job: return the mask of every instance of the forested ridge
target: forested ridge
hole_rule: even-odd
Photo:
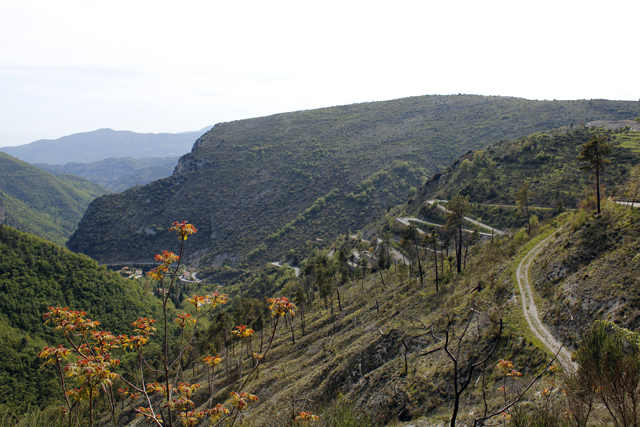
[[[80,177],[69,174],[54,175],[4,153],[0,151],[0,223],[15,227],[23,231],[35,234],[61,245],[65,244],[68,238],[72,234],[90,202],[97,197],[108,192],[105,188]]]
[[[21,232],[9,226],[0,225],[0,331],[2,343],[0,347],[0,400],[7,408],[23,410],[30,406],[38,406],[52,397],[58,384],[55,372],[48,368],[40,368],[42,361],[36,357],[45,344],[52,345],[61,342],[61,335],[44,323],[43,315],[51,305],[86,311],[88,316],[99,321],[107,328],[125,333],[133,331],[129,323],[141,315],[153,316],[157,309],[157,301],[133,280],[126,280],[116,273],[98,265],[96,261],[35,236]]]

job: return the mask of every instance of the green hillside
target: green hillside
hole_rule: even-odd
[[[349,426],[335,421],[336,411],[359,417],[359,426],[396,425],[416,426],[448,424],[453,412],[455,376],[469,387],[460,393],[458,422],[469,426],[486,411],[498,411],[489,423],[509,425],[565,425],[572,409],[563,391],[562,374],[571,373],[566,361],[555,361],[558,374],[546,369],[554,356],[546,340],[535,334],[522,308],[538,305],[542,320],[559,341],[565,340],[570,351],[581,348],[580,336],[598,318],[634,329],[638,327],[638,290],[640,213],[609,201],[598,216],[579,209],[558,214],[556,200],[562,200],[566,208],[583,203],[590,182],[587,171],[572,174],[578,147],[602,129],[573,126],[511,139],[458,159],[419,188],[411,201],[388,209],[376,222],[368,222],[361,232],[368,240],[344,234],[307,244],[308,254],[287,253],[301,270],[297,277],[292,269],[272,266],[251,271],[225,266],[216,271],[223,292],[230,297],[223,311],[217,311],[197,339],[192,357],[185,357],[180,380],[203,385],[191,397],[198,411],[222,402],[247,378],[244,390],[259,397],[242,416],[241,426],[298,426],[290,418],[304,409],[322,415],[319,426]],[[454,196],[462,192],[480,206],[473,212],[489,225],[510,228],[512,232],[477,241],[465,249],[463,270],[457,274],[453,246],[445,247],[438,241],[438,289],[435,284],[434,252],[403,243],[406,229],[395,218],[414,214],[445,221],[436,209],[426,208],[425,199]],[[606,188],[615,189],[629,179],[640,154],[617,143],[637,135],[622,130],[607,132],[615,144],[606,176]],[[531,181],[540,222],[528,235],[513,205],[513,196],[526,177]],[[277,319],[268,315],[266,297],[286,297],[297,304],[296,316],[280,319],[278,333],[270,333]],[[517,272],[535,248],[548,241],[523,274],[531,279],[533,303],[525,304]],[[149,242],[160,249],[167,224],[159,221],[137,233],[158,236]],[[257,331],[247,343],[234,338],[229,332],[236,325],[247,325]],[[123,199],[111,196],[97,199],[90,209],[125,210],[125,205],[108,206]],[[312,221],[339,195],[330,194],[303,215]],[[223,360],[212,377],[201,361],[203,356],[219,354]],[[384,239],[399,256],[386,265],[379,260],[385,246],[376,237]],[[249,374],[256,361],[248,355],[253,351],[263,354],[268,346],[270,352],[254,375]],[[199,247],[197,238],[207,226],[191,220],[200,231],[188,240],[187,256]],[[592,415],[606,425],[613,424],[603,405],[596,404]],[[165,187],[167,179],[146,187],[158,190],[157,199],[181,187]],[[526,388],[538,376],[519,403],[501,412],[500,408]],[[348,264],[356,252],[370,260],[366,263]],[[130,420],[135,414],[126,408],[117,419]],[[185,185],[189,172],[172,178]],[[189,289],[216,287],[190,282]],[[493,184],[497,193],[477,189]],[[122,195],[142,197],[131,189]],[[556,423],[539,424],[541,417]],[[148,206],[152,203],[138,199],[139,205]],[[168,247],[177,244],[173,234]]]
[[[100,320],[105,328],[128,333],[132,332],[129,323],[140,316],[153,316],[158,306],[156,300],[141,288],[136,281],[123,279],[120,275],[98,266],[95,261],[35,236],[18,231],[11,227],[0,225],[0,343],[0,412],[6,409],[22,411],[29,407],[37,407],[47,403],[51,398],[59,396],[58,378],[54,370],[40,368],[42,361],[36,358],[43,346],[61,342],[61,336],[51,327],[43,324],[43,315],[51,305],[87,311],[89,317]]]
[[[500,228],[520,227],[527,219],[516,210],[516,192],[526,181],[530,181],[531,205],[543,209],[535,209],[533,213],[541,218],[553,215],[556,209],[574,209],[595,190],[595,180],[589,178],[590,174],[579,169],[582,164],[577,159],[581,145],[587,143],[594,132],[604,132],[609,136],[613,145],[613,151],[609,157],[611,164],[607,166],[601,180],[605,196],[620,195],[620,187],[628,178],[633,167],[640,163],[640,153],[623,142],[638,135],[629,129],[607,130],[575,126],[535,133],[526,137],[501,141],[482,150],[461,156],[449,167],[432,177],[418,192],[414,202],[406,209],[411,215],[442,222],[442,212],[425,207],[425,201],[432,199],[449,199],[457,194],[468,196],[470,202],[479,204],[473,208],[472,215],[486,220]]]
[[[109,192],[105,188],[79,177],[67,174],[56,176],[44,171],[4,153],[0,152],[0,223],[12,226],[23,231],[35,234],[58,244],[64,244],[75,229],[89,204],[95,198]]]
[[[157,158],[153,157],[139,159],[128,157],[126,158],[112,158],[86,163],[72,163],[52,165],[41,163],[35,163],[34,166],[57,175],[67,173],[83,177],[92,182],[98,184],[115,192],[120,192],[136,185],[145,185],[152,181],[170,176],[173,172],[180,157]]]
[[[351,401],[351,410],[367,421],[364,426],[383,424],[414,426],[448,424],[452,411],[454,366],[442,349],[445,331],[449,333],[452,352],[460,361],[460,375],[466,375],[469,364],[478,360],[497,334],[497,319],[502,318],[505,326],[485,376],[476,371],[458,414],[460,425],[471,425],[487,405],[491,412],[519,394],[538,373],[541,377],[518,404],[506,411],[510,420],[498,416],[494,422],[505,421],[505,425],[564,425],[569,410],[559,376],[542,370],[553,356],[531,332],[524,317],[515,271],[526,253],[551,234],[550,244],[531,264],[531,279],[543,323],[574,352],[580,347],[581,337],[596,320],[607,320],[636,331],[640,317],[637,305],[639,292],[640,212],[607,201],[600,216],[580,210],[557,215],[554,193],[570,207],[580,203],[591,183],[588,172],[567,173],[579,166],[575,160],[579,146],[600,130],[577,127],[544,132],[493,146],[461,168],[463,156],[421,189],[411,203],[392,208],[381,221],[367,225],[365,234],[380,237],[390,231],[391,246],[412,261],[411,270],[402,264],[379,270],[376,256],[363,281],[361,268],[349,271],[345,280],[335,251],[379,251],[373,240],[360,242],[343,236],[313,251],[310,257],[298,262],[303,274],[295,280],[291,270],[270,267],[252,277],[243,276],[239,285],[228,284],[227,291],[255,297],[255,289],[277,293],[303,303],[305,313],[295,320],[296,343],[284,330],[278,337],[267,370],[249,384],[252,390],[269,395],[248,416],[250,425],[285,425],[288,413],[301,406],[330,418],[335,401]],[[427,198],[450,197],[462,191],[479,206],[474,212],[490,225],[512,228],[512,234],[481,241],[469,249],[462,274],[455,275],[454,258],[440,254],[440,290],[436,292],[432,251],[421,251],[424,285],[419,282],[416,255],[400,244],[403,230],[394,217],[425,213],[423,201]],[[611,190],[623,185],[638,162],[637,154],[617,142],[637,135],[621,130],[607,132],[616,145],[607,169],[605,185]],[[527,177],[535,184],[533,202],[544,207],[536,211],[542,226],[534,228],[531,238],[519,227],[523,223],[513,206],[515,192]],[[476,186],[489,171],[496,171],[491,180],[506,195],[478,194]],[[521,378],[509,379],[498,369],[499,359],[512,361]],[[606,425],[614,425],[602,404],[592,414]],[[227,390],[221,374],[219,400]],[[533,424],[543,416],[549,424]],[[554,156],[538,155],[549,150]],[[428,209],[426,215],[439,216]]]
[[[244,262],[255,265],[280,258],[292,248],[307,253],[317,239],[324,239],[359,228],[392,205],[405,201],[428,177],[446,167],[459,155],[500,141],[563,125],[604,118],[632,118],[640,115],[639,103],[597,100],[589,101],[532,101],[516,98],[461,95],[457,96],[426,96],[289,113],[217,125],[197,141],[192,152],[181,158],[174,176],[95,201],[69,242],[69,248],[108,263],[144,260],[146,248],[166,245],[171,238],[161,232],[163,225],[180,217],[199,225],[201,232],[193,239],[198,250],[191,260],[213,267]]]
[[[640,211],[615,205],[609,202],[600,216],[581,215],[562,233],[553,242],[532,269],[533,283],[543,300],[544,322],[553,327],[555,333],[569,337],[569,344],[577,348],[581,336],[595,320],[615,321],[619,325],[637,332],[640,327],[640,261],[637,255],[640,251]],[[571,315],[575,321],[570,321]]]
[[[494,343],[497,349],[486,364],[485,376],[478,367],[462,399],[458,422],[468,427],[488,407],[490,413],[516,397],[538,375],[542,375],[517,405],[507,410],[510,420],[497,416],[492,419],[508,426],[529,425],[564,425],[572,408],[563,392],[562,375],[543,371],[554,355],[532,333],[522,313],[521,296],[514,272],[525,254],[559,227],[558,235],[532,263],[531,278],[541,318],[560,342],[564,339],[572,352],[580,348],[582,334],[589,330],[595,320],[607,320],[637,332],[640,315],[638,305],[640,265],[637,254],[640,249],[640,212],[608,202],[601,216],[569,212],[546,222],[529,237],[523,232],[476,243],[470,250],[461,275],[451,274],[446,259],[440,274],[440,289],[436,292],[432,251],[421,253],[425,285],[420,284],[415,255],[406,254],[413,263],[411,271],[404,265],[381,270],[373,266],[362,281],[361,268],[349,273],[355,276],[343,285],[337,256],[328,259],[326,251],[318,251],[300,264],[306,274],[291,280],[278,293],[304,303],[304,315],[299,313],[294,322],[295,344],[284,328],[278,337],[267,368],[248,385],[262,398],[248,415],[248,425],[284,425],[293,408],[312,409],[328,419],[331,405],[343,398],[360,417],[371,420],[361,425],[448,425],[452,413],[454,365],[443,349],[445,333],[449,333],[449,350],[458,358],[461,381],[465,380],[470,364],[480,361]],[[254,279],[254,287],[275,284],[287,271],[273,269]],[[372,244],[341,238],[325,249],[363,250]],[[510,361],[522,377],[507,378],[499,367],[499,360]],[[591,415],[606,425],[614,425],[605,408],[600,404]],[[220,372],[218,399],[223,399],[226,391],[225,376]],[[505,327],[496,345],[500,317]],[[533,420],[545,416],[549,424],[533,424]],[[328,286],[330,294],[323,299],[324,286]],[[402,236],[398,227],[396,237]]]

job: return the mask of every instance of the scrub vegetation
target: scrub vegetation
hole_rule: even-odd
[[[159,425],[270,426],[495,425],[586,426],[595,423],[628,427],[637,424],[640,354],[638,295],[640,217],[637,209],[621,204],[638,196],[638,153],[623,141],[633,132],[576,125],[537,131],[527,136],[502,136],[463,155],[450,147],[451,164],[432,166],[403,151],[410,143],[393,143],[390,135],[402,128],[403,141],[419,129],[408,112],[392,127],[388,107],[405,108],[442,103],[429,114],[480,114],[472,101],[501,112],[499,122],[520,119],[517,106],[528,102],[507,97],[414,97],[381,106],[376,103],[287,114],[220,125],[200,139],[192,153],[182,158],[173,177],[95,200],[69,245],[115,263],[134,262],[152,278],[125,279],[86,257],[8,227],[1,227],[3,266],[0,326],[6,363],[0,367],[4,416],[0,425],[94,425]],[[594,136],[611,143],[598,212],[593,180],[577,157]],[[572,353],[575,366],[550,351],[548,340],[531,330],[518,282],[525,274],[532,286],[531,297],[545,327]],[[567,117],[573,103],[556,103],[555,117]],[[610,104],[585,100],[576,109]],[[186,212],[190,222],[173,222]],[[496,229],[493,234],[473,219]],[[101,369],[81,370],[92,363]],[[176,254],[162,250],[180,247]]]

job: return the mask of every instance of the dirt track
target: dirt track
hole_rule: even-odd
[[[529,282],[529,271],[533,260],[546,246],[555,235],[555,232],[537,245],[528,253],[527,253],[518,266],[516,275],[521,294],[523,311],[526,320],[535,336],[541,341],[550,352],[554,355],[560,350],[558,356],[558,361],[566,372],[575,372],[577,365],[572,361],[570,352],[561,344],[541,322]]]

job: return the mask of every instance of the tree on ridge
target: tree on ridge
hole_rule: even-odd
[[[464,217],[470,213],[471,207],[467,197],[458,194],[452,198],[452,200],[448,203],[447,207],[450,212],[448,215],[448,223],[454,231],[454,240],[456,252],[457,274],[461,273],[462,261],[462,249],[463,233]]]
[[[600,197],[600,176],[604,171],[606,164],[610,163],[610,159],[605,158],[612,152],[612,146],[608,141],[609,139],[607,135],[601,134],[593,134],[588,142],[582,145],[580,154],[577,156],[577,160],[588,163],[580,167],[580,170],[593,171],[593,173],[589,178],[596,178],[596,189],[597,213],[601,214]]]

